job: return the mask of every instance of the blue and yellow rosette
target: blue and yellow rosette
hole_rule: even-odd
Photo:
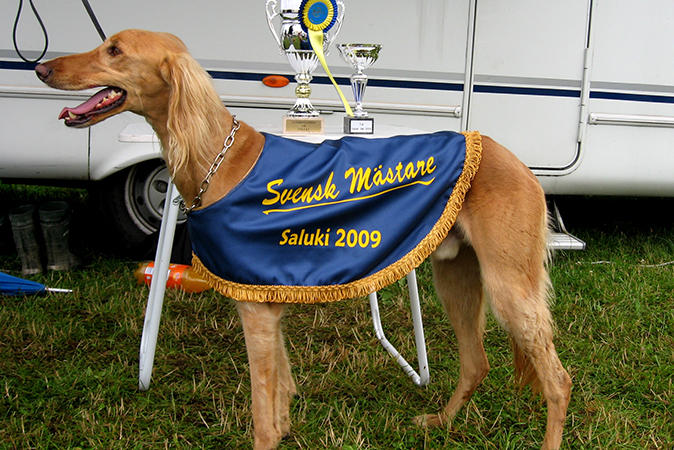
[[[335,0],[303,0],[300,6],[299,12],[300,22],[302,27],[308,34],[311,45],[321,64],[337,91],[345,107],[346,112],[349,116],[353,116],[353,113],[341,90],[337,84],[328,67],[325,57],[323,49],[324,34],[335,24],[337,13],[337,5]]]

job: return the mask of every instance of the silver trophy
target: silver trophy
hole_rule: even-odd
[[[280,9],[278,0],[266,0],[266,12],[268,25],[273,36],[279,46],[280,54],[285,54],[293,69],[296,73],[295,78],[297,82],[295,93],[297,98],[295,104],[286,114],[284,121],[284,132],[323,132],[323,120],[318,111],[314,108],[309,99],[311,92],[311,88],[309,84],[312,79],[312,73],[315,69],[319,61],[312,48],[309,37],[300,24],[299,11],[301,0],[280,0]],[[323,49],[326,56],[331,42],[340,31],[344,14],[344,3],[337,1],[338,9],[335,24],[329,31],[324,34]],[[276,17],[280,17],[280,27],[277,33],[274,23]]]
[[[374,121],[363,108],[362,102],[368,79],[367,75],[364,74],[364,70],[371,66],[378,58],[381,45],[377,44],[368,44],[353,43],[349,44],[340,44],[337,46],[341,56],[344,61],[352,66],[357,71],[350,78],[353,93],[356,104],[353,117],[349,116],[345,117],[344,122],[344,132],[351,134],[372,134],[374,131]]]

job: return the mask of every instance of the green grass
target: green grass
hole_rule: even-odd
[[[67,273],[50,273],[33,278],[54,287],[72,288],[74,293],[18,298],[0,296],[0,449],[159,449],[168,448],[243,449],[251,447],[250,387],[241,324],[232,303],[210,292],[192,295],[173,291],[166,295],[151,388],[146,392],[138,391],[138,352],[148,291],[131,277],[136,262],[112,257],[97,250],[96,243],[83,238],[73,244],[74,251],[86,261],[85,268]],[[666,449],[674,443],[674,265],[650,266],[674,260],[674,226],[664,217],[674,204],[672,200],[592,199],[567,199],[561,205],[569,229],[588,243],[586,252],[557,252],[550,267],[557,298],[553,308],[558,327],[557,348],[575,383],[562,447],[569,449]],[[492,371],[450,429],[420,430],[409,423],[416,414],[436,412],[446,401],[458,378],[458,356],[453,333],[431,291],[429,266],[425,264],[418,270],[432,381],[427,388],[416,388],[374,338],[366,299],[348,300],[329,305],[291,307],[285,321],[289,351],[300,393],[292,406],[293,436],[281,444],[282,449],[524,449],[540,447],[545,427],[545,406],[527,390],[520,394],[513,384],[508,337],[489,319],[485,341]],[[415,361],[411,321],[403,283],[396,283],[381,293],[382,320],[389,340],[410,360]],[[21,267],[14,251],[9,225],[0,227],[0,270],[17,275]],[[62,194],[74,207],[73,228],[87,230],[86,195],[77,190]],[[39,196],[0,185],[2,204],[49,201],[52,192]]]

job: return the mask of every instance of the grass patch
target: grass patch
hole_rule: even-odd
[[[133,280],[134,261],[110,257],[84,238],[73,245],[87,263],[81,270],[35,276],[34,280],[53,286],[74,289],[73,293],[21,298],[0,296],[0,449],[150,449],[165,448],[242,449],[251,447],[250,386],[241,324],[232,303],[210,292],[192,295],[170,291],[166,297],[151,387],[148,392],[138,392],[138,352],[148,291]],[[674,260],[674,227],[659,213],[674,205],[670,200],[565,199],[561,205],[568,229],[588,243],[586,252],[557,252],[550,268],[556,295],[554,314],[558,327],[557,348],[574,381],[563,449],[665,449],[674,441],[674,265],[658,265]],[[545,407],[527,391],[520,395],[513,384],[508,337],[489,319],[485,342],[493,370],[450,429],[420,430],[409,423],[413,416],[437,411],[447,400],[458,378],[458,355],[453,334],[431,290],[429,266],[425,263],[418,271],[432,380],[429,388],[416,388],[374,339],[367,300],[348,300],[329,305],[291,307],[285,321],[289,351],[300,393],[292,405],[293,436],[282,444],[281,449],[519,449],[540,447],[545,427]],[[405,356],[413,360],[414,342],[404,283],[395,283],[381,293],[382,320],[388,338]],[[16,275],[20,269],[8,224],[0,229],[0,269]],[[73,219],[86,222],[86,197],[78,192],[68,200],[74,208]],[[639,212],[630,219],[617,206]],[[32,199],[29,194],[18,201],[47,201],[53,198]],[[85,229],[93,224],[74,222],[73,226]],[[0,199],[9,196],[1,185]]]

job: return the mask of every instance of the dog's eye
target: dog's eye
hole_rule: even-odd
[[[111,56],[117,56],[121,54],[122,54],[122,52],[118,47],[113,45],[108,50],[108,54]]]

